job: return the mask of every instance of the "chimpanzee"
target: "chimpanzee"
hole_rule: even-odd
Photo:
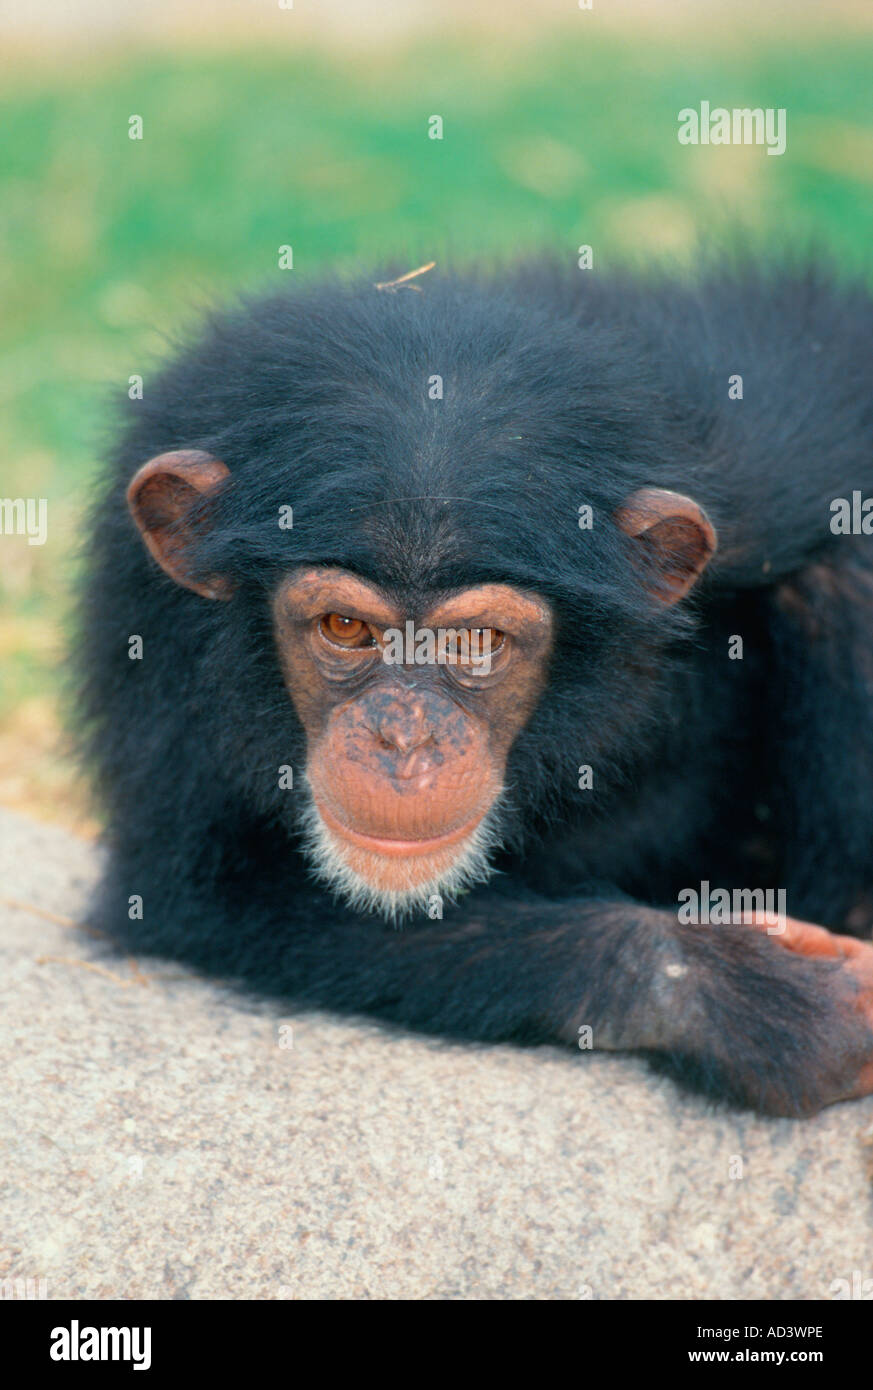
[[[127,408],[114,461],[92,517],[79,651],[85,747],[107,811],[108,869],[91,919],[128,950],[167,955],[299,1005],[377,1016],[398,1025],[459,1038],[638,1050],[704,1093],[773,1113],[802,1114],[873,1088],[873,874],[873,326],[873,301],[866,291],[809,268],[708,270],[687,281],[636,273],[601,274],[541,261],[501,270],[328,282],[250,299],[214,316]]]

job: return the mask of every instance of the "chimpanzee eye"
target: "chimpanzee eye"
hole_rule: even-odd
[[[319,627],[323,636],[333,644],[348,648],[360,648],[376,645],[372,633],[368,625],[361,620],[336,613],[330,613],[320,619]]]
[[[484,656],[493,655],[502,647],[505,641],[505,633],[495,628],[468,628],[455,632],[445,643],[446,659],[450,662],[465,665],[477,661]]]

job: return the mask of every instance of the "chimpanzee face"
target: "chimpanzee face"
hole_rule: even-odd
[[[489,855],[499,841],[499,804],[508,750],[531,713],[544,682],[552,629],[552,617],[545,602],[505,585],[489,585],[463,590],[423,612],[412,613],[354,575],[330,568],[311,568],[291,576],[278,587],[273,606],[276,641],[287,686],[307,736],[307,779],[312,798],[308,825],[310,854],[320,875],[358,904],[378,907],[390,915],[426,901],[432,893],[450,894],[489,873]]]

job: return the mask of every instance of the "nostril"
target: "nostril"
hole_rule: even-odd
[[[432,733],[426,731],[416,735],[398,736],[391,741],[401,754],[407,754],[418,750],[434,742]]]
[[[375,727],[364,720],[364,728],[378,746],[383,749],[389,749],[395,747],[393,740],[385,735],[381,729],[377,726]]]
[[[374,729],[369,727],[370,733],[379,747],[386,750],[394,750],[404,756],[435,741],[430,730],[411,732],[383,727]]]

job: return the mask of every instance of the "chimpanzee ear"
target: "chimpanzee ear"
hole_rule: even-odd
[[[212,576],[202,581],[191,578],[188,561],[189,548],[203,530],[202,520],[197,515],[199,504],[219,487],[230,474],[224,463],[199,450],[180,450],[165,453],[150,460],[138,470],[127,489],[127,500],[133,518],[150,553],[173,580],[207,598],[228,599],[232,596],[232,585],[220,576]]]
[[[639,543],[641,560],[646,586],[654,596],[667,605],[675,603],[690,591],[717,549],[717,538],[715,530],[703,509],[689,497],[666,490],[643,488],[632,494],[617,512],[615,518],[620,528]]]

